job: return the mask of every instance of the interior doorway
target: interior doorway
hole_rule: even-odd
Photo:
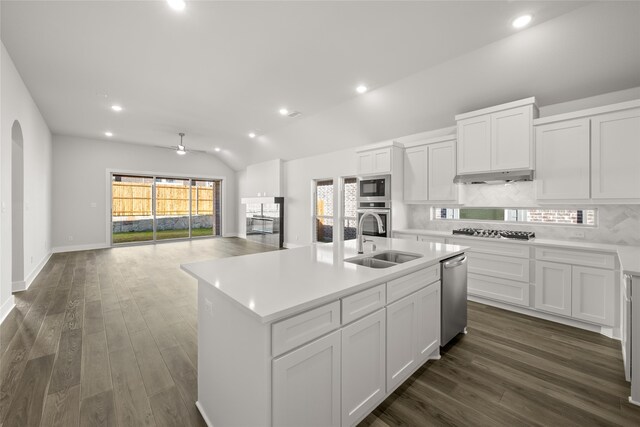
[[[12,249],[12,285],[13,291],[24,290],[24,146],[23,135],[20,123],[16,120],[12,125],[11,134],[12,145],[11,150],[11,195],[12,207],[11,211]]]

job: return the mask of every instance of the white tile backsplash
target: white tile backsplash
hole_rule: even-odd
[[[594,227],[545,225],[534,225],[522,223],[504,223],[440,220],[431,220],[431,206],[421,205],[410,205],[407,210],[409,228],[443,231],[450,231],[456,228],[471,227],[476,228],[533,231],[538,238],[581,241],[640,246],[640,205],[611,205],[585,206],[581,205],[575,207],[595,207],[598,212],[598,225]],[[461,203],[468,207],[519,207],[523,208],[540,206],[535,199],[535,182],[522,182],[509,184],[490,184],[462,185],[460,189]],[[585,238],[576,238],[571,235],[576,230],[584,230]]]

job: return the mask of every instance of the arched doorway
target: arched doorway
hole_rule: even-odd
[[[24,290],[24,145],[22,129],[20,124],[17,120],[12,124],[11,135],[12,144],[11,151],[11,191],[12,209],[11,214],[12,224],[11,228],[12,232],[12,284],[13,291],[20,290]]]

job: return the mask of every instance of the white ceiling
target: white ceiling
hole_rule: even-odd
[[[612,2],[585,7],[585,2],[481,2],[365,2],[248,2],[188,1],[186,11],[176,14],[164,1],[1,1],[1,38],[53,133],[105,139],[103,132],[110,129],[117,141],[168,146],[178,143],[177,133],[184,130],[186,147],[208,151],[221,146],[220,157],[235,169],[276,157],[291,159],[454,124],[452,114],[532,95],[551,103],[640,85],[640,4]],[[518,32],[509,25],[512,19],[525,11],[535,14],[534,27]],[[303,112],[303,116],[292,120],[276,113],[283,106]],[[353,88],[361,81],[375,89],[362,96],[356,95]],[[113,103],[123,104],[124,111],[116,114],[108,108]],[[262,136],[253,141],[246,136],[253,129]]]

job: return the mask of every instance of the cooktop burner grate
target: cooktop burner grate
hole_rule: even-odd
[[[501,230],[475,229],[476,228],[463,228],[461,229],[452,230],[454,235],[464,235],[477,237],[494,238],[503,238],[519,240],[530,240],[536,237],[534,232],[519,231]]]

